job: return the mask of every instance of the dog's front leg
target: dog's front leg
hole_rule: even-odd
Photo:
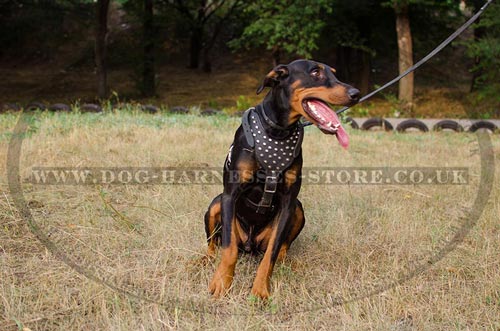
[[[270,280],[274,266],[278,257],[283,244],[285,242],[287,230],[289,231],[291,221],[295,208],[292,202],[295,201],[296,196],[285,195],[283,201],[283,206],[280,213],[279,213],[274,221],[272,233],[271,233],[267,247],[262,260],[258,268],[251,292],[254,295],[261,298],[266,299],[270,296]]]
[[[222,195],[221,204],[222,239],[222,248],[221,261],[209,285],[209,290],[215,297],[219,297],[225,294],[229,289],[232,283],[236,263],[238,255],[238,239],[235,232],[236,228],[236,221],[234,207],[235,209],[235,192],[225,193]]]

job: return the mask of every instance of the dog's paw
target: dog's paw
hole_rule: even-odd
[[[263,299],[268,299],[270,296],[270,292],[268,286],[264,284],[254,284],[251,291],[251,295],[258,298]]]
[[[213,277],[209,285],[209,291],[215,298],[219,298],[225,295],[229,290],[232,283],[233,276],[228,273],[224,273],[217,271]]]

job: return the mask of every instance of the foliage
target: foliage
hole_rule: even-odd
[[[478,91],[478,101],[489,98],[498,105],[500,102],[500,3],[492,3],[484,13],[479,23],[475,25],[475,28],[483,28],[485,32],[483,36],[467,44],[467,54],[472,58],[478,59],[472,71],[478,74],[474,83]]]
[[[325,0],[301,0],[297,1],[283,0],[258,0],[249,5],[245,8],[245,13],[254,18],[250,24],[245,28],[241,37],[230,42],[230,46],[236,49],[264,46],[266,49],[271,50],[278,48],[283,50],[289,54],[296,54],[307,58],[311,57],[311,52],[317,48],[317,42],[322,28],[325,24],[321,18],[321,12],[330,12],[329,1]]]
[[[55,54],[55,49],[65,42],[81,39],[81,36],[65,33],[66,34],[54,33],[54,31],[60,31],[61,26],[66,25],[66,31],[70,30],[74,32],[73,28],[78,25],[84,26],[88,24],[89,19],[91,16],[89,9],[91,4],[81,1],[58,0],[54,1],[24,0],[17,0],[13,1],[5,0],[0,0],[0,46],[0,55],[6,54],[8,50],[15,51],[8,54],[14,57],[21,56],[26,57],[35,56],[39,58],[47,58]]]
[[[240,95],[237,100],[236,103],[236,108],[238,111],[242,111],[246,110],[252,106],[252,101],[247,97],[243,95]]]

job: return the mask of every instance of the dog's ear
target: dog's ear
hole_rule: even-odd
[[[289,73],[288,66],[286,65],[281,64],[277,66],[267,74],[262,83],[257,90],[256,93],[259,94],[262,92],[265,87],[272,87],[276,86],[279,81],[287,77]]]

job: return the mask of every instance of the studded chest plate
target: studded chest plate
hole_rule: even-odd
[[[298,125],[294,128],[290,129],[291,131],[286,137],[280,138],[272,137],[265,131],[259,116],[255,111],[252,111],[248,119],[249,129],[254,141],[254,149],[256,157],[261,167],[268,171],[272,171],[281,172],[288,168],[299,154],[301,150],[301,145],[303,137],[303,127]]]

